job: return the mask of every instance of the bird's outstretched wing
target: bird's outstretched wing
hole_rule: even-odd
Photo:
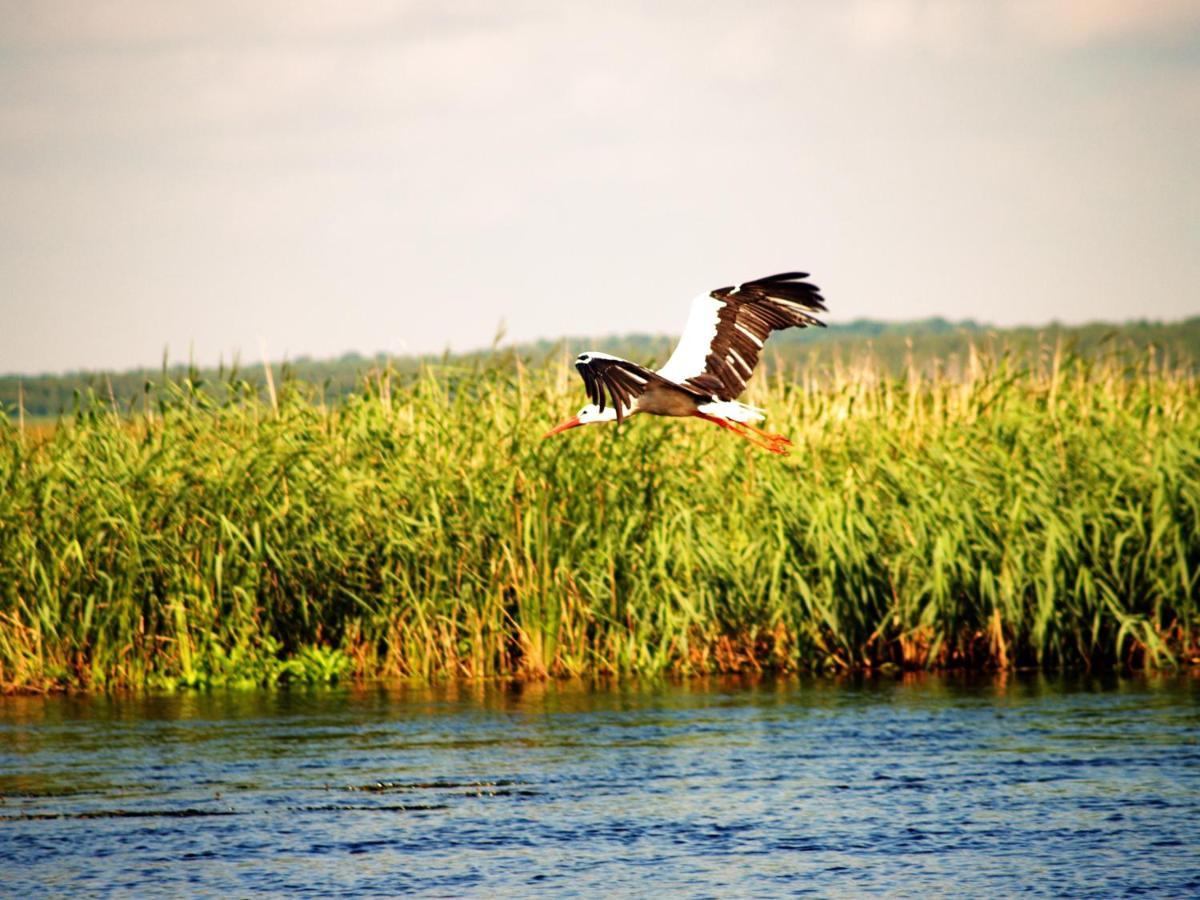
[[[826,310],[818,287],[806,281],[807,272],[787,272],[744,283],[735,287],[722,287],[695,299],[681,339],[667,362],[656,374],[672,382],[701,391],[720,400],[732,400],[741,394],[757,363],[763,346],[771,332],[792,327],[824,326],[812,313]]]
[[[672,383],[653,371],[630,361],[603,353],[592,351],[581,354],[574,363],[584,382],[588,398],[603,412],[607,405],[611,404],[616,412],[618,424],[633,407],[633,401],[654,383],[678,390],[682,387]],[[685,386],[684,391],[704,399],[704,394]]]

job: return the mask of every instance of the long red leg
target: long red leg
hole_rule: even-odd
[[[737,429],[740,434],[753,443],[779,455],[787,455],[792,442],[781,435],[776,435],[763,432],[745,423],[733,421],[732,426]]]
[[[773,445],[780,445],[791,446],[792,442],[786,437],[780,434],[768,433],[750,424],[697,413],[703,418],[716,422],[722,426],[748,439],[750,437],[744,432],[747,430],[758,436],[762,440]]]
[[[782,434],[766,432],[748,423],[739,423],[762,438],[771,442],[788,445],[792,444],[791,440]]]
[[[775,441],[759,439],[756,435],[741,429],[745,423],[739,423],[719,417],[706,414],[696,411],[696,416],[713,423],[733,433],[754,445],[779,455],[787,455],[788,451],[785,445]]]

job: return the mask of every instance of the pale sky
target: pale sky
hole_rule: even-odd
[[[694,293],[781,270],[803,268],[824,288],[833,320],[943,316],[1004,324],[1185,317],[1200,312],[1200,0],[841,0],[837,2],[412,2],[0,0],[0,373],[156,365],[166,345],[175,360],[280,357],[470,349],[488,344],[503,320],[510,341],[575,334],[679,331]]]

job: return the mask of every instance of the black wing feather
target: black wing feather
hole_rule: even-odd
[[[600,391],[597,379],[591,368],[586,366],[577,364],[577,368],[585,385],[585,390],[589,401],[599,406],[603,410],[604,394]]]
[[[610,402],[616,411],[618,423],[623,421],[626,409],[632,406],[635,399],[643,394],[650,385],[657,384],[684,391],[701,401],[707,400],[710,394],[691,387],[678,385],[650,370],[627,360],[586,353],[577,358],[575,365],[582,378],[588,398],[602,413]]]
[[[743,286],[776,284],[780,282],[797,281],[801,281],[809,277],[809,273],[805,272],[786,272],[754,280],[743,284]]]
[[[806,281],[808,272],[784,272],[712,291],[710,296],[721,302],[716,333],[712,341],[703,372],[686,380],[683,385],[708,393],[719,400],[733,400],[742,393],[750,376],[743,370],[743,366],[752,370],[756,367],[762,347],[772,332],[793,327],[824,326],[812,313],[826,311],[824,300],[817,286]]]

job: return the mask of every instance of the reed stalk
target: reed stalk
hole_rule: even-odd
[[[429,367],[410,379],[375,374],[344,403],[321,404],[316,389],[286,378],[264,400],[234,373],[219,393],[177,381],[137,416],[114,417],[114,403],[83,397],[75,415],[33,441],[0,416],[0,683],[11,690],[269,683],[285,679],[603,675],[837,668],[1169,666],[1196,661],[1200,587],[1200,389],[1193,373],[1152,359],[1088,361],[1065,354],[1060,346],[1033,367],[1023,367],[986,346],[971,349],[965,363],[889,374],[865,359],[758,380],[748,400],[771,411],[770,426],[796,441],[791,458],[770,457],[702,422],[637,419],[625,425],[583,428],[542,443],[537,435],[582,404],[582,390],[565,363],[529,370],[499,356],[490,365]]]

